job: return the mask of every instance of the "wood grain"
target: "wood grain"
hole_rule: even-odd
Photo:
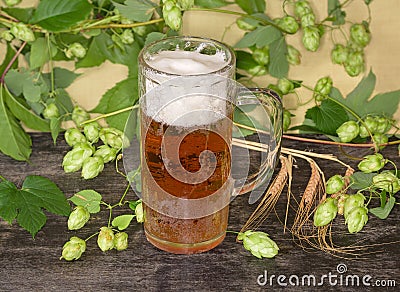
[[[129,239],[129,248],[123,252],[111,251],[103,254],[97,247],[95,240],[89,241],[87,250],[80,260],[71,263],[59,260],[63,244],[73,235],[88,236],[107,223],[107,212],[94,215],[90,223],[77,233],[67,230],[67,218],[49,214],[47,223],[34,239],[16,224],[11,225],[0,219],[0,291],[200,291],[255,291],[267,289],[282,289],[274,277],[273,285],[261,286],[257,284],[257,277],[267,271],[268,275],[286,275],[287,290],[316,290],[320,288],[325,290],[348,291],[357,288],[339,284],[339,275],[371,275],[371,285],[376,280],[394,280],[400,285],[399,243],[374,247],[361,259],[343,259],[314,250],[303,250],[295,244],[288,233],[284,234],[282,225],[274,216],[270,216],[261,228],[279,244],[280,252],[276,258],[260,260],[252,256],[239,244],[235,242],[235,236],[230,233],[220,246],[206,253],[187,256],[169,254],[158,250],[147,243],[141,225],[132,224],[128,229]],[[116,173],[112,164],[107,165],[101,175],[93,180],[85,181],[79,177],[79,173],[65,174],[60,167],[63,155],[68,151],[68,146],[61,140],[54,146],[49,135],[36,133],[33,136],[33,152],[30,163],[18,162],[0,154],[0,174],[20,186],[26,175],[35,174],[46,176],[52,180],[70,197],[76,192],[83,189],[94,189],[102,194],[106,201],[117,202],[125,187],[124,179]],[[370,220],[361,233],[354,235],[338,235],[337,244],[344,245],[360,241],[364,244],[372,244],[399,241],[398,225],[400,214],[398,205],[387,220],[379,220],[370,215]],[[231,202],[229,230],[239,231],[256,206],[247,204],[247,198],[245,194]],[[338,284],[331,286],[326,278],[323,287],[290,286],[287,278],[291,276],[315,275],[319,280],[322,275],[337,275]],[[310,172],[307,162],[297,159],[294,172],[293,191],[298,196],[304,191]],[[323,153],[341,154],[339,149],[333,146],[300,143],[285,140],[283,146]],[[318,160],[319,164],[328,176],[346,171],[340,165],[332,162]],[[384,154],[400,165],[396,146],[384,149]],[[277,204],[277,213],[284,217],[286,190]],[[348,269],[346,273],[340,274],[336,271],[338,264],[345,264]],[[364,155],[366,150],[350,149],[352,155]],[[357,162],[346,159],[343,155],[339,156],[355,168]],[[365,291],[374,291],[376,287],[363,287]],[[133,193],[128,193],[128,199],[134,199]],[[345,230],[338,226],[338,230]]]

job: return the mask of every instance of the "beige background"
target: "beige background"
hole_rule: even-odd
[[[375,93],[385,92],[400,89],[399,75],[400,71],[400,0],[386,0],[382,1],[374,0],[370,5],[372,13],[371,29],[373,37],[371,43],[366,49],[367,69],[372,68],[377,77]],[[362,77],[349,77],[345,72],[342,66],[332,64],[329,57],[332,46],[330,36],[326,34],[317,53],[313,53],[302,50],[302,64],[291,68],[289,74],[289,78],[303,80],[305,84],[313,86],[318,78],[329,75],[333,78],[334,84],[345,95],[355,87]],[[102,95],[117,82],[125,78],[127,70],[124,66],[116,65],[107,62],[100,66],[84,70],[80,69],[76,71],[83,74],[67,89],[75,101],[88,110],[95,107]],[[233,46],[240,39],[243,34],[235,25],[235,16],[217,13],[196,11],[185,13],[183,34],[208,37],[221,40]],[[310,92],[300,91],[298,97],[294,95],[285,96],[284,103],[287,108],[291,109],[296,116],[293,120],[294,125],[302,122],[305,109],[313,105],[312,102],[299,107],[299,103],[303,103],[311,97]],[[346,8],[347,14],[347,20],[351,22],[360,22],[368,17],[368,12],[363,0],[355,0]],[[274,18],[282,15],[281,5],[283,1],[275,0],[268,0],[266,13]],[[319,21],[326,16],[327,6],[327,0],[310,0]],[[266,86],[275,80],[268,77],[263,77],[256,79],[259,86]],[[291,36],[287,41],[298,48],[302,48],[300,38]],[[22,0],[22,6],[29,6],[37,1],[31,0]],[[0,60],[4,54],[4,45],[0,44]],[[400,117],[400,111],[398,110],[395,116],[398,121]],[[72,69],[71,64],[63,63],[62,65]],[[340,35],[334,35],[336,40],[340,41]],[[227,6],[228,9],[238,9],[234,6]]]

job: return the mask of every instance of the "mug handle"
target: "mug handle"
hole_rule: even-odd
[[[252,192],[263,184],[266,188],[277,164],[280,153],[283,128],[283,107],[281,99],[277,93],[270,89],[266,88],[250,88],[243,90],[239,90],[235,111],[232,144],[232,175],[237,177],[233,177],[235,186],[233,196],[241,195],[245,193],[251,192],[249,200],[250,203],[257,201],[262,194],[257,190],[258,195]],[[253,161],[259,159],[258,170],[255,171],[250,168],[254,168]],[[247,159],[243,162],[243,154]],[[247,167],[247,173],[243,174],[243,172]]]

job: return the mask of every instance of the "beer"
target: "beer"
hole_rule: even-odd
[[[223,45],[213,41],[195,38],[179,39],[172,38],[150,46],[144,49],[139,57],[139,80],[141,99],[140,113],[141,133],[141,164],[142,194],[145,216],[144,226],[147,239],[158,248],[174,253],[190,254],[210,250],[223,241],[227,227],[230,196],[233,189],[233,181],[231,177],[231,146],[233,103],[235,98],[230,81],[234,73],[234,56],[232,51]]]
[[[142,185],[146,186],[143,190],[143,197],[151,196],[157,202],[163,201],[158,198],[159,188],[173,196],[190,200],[202,198],[212,195],[222,188],[225,184],[229,184],[231,164],[230,147],[220,133],[225,130],[225,137],[231,137],[231,121],[227,119],[222,119],[209,126],[214,130],[197,129],[191,132],[190,129],[161,123],[143,114],[141,125],[149,125],[144,138],[142,161],[145,161],[147,168],[142,169]],[[208,250],[217,245],[223,240],[227,226],[228,216],[228,205],[212,214],[200,218],[188,219],[175,218],[158,212],[145,204],[145,229],[148,239],[159,248],[176,253],[193,253]],[[163,139],[172,148],[179,149],[179,162],[184,169],[192,173],[200,171],[200,154],[206,150],[210,151],[215,155],[216,163],[215,169],[209,178],[199,183],[190,184],[173,177],[165,166],[162,157],[161,145]],[[182,212],[195,214],[199,210],[193,210],[189,203]],[[231,188],[227,186],[225,195],[228,203]],[[180,141],[180,133],[190,132]],[[166,128],[171,133],[166,137]],[[181,167],[172,165],[171,167]],[[206,208],[211,206],[203,206]]]

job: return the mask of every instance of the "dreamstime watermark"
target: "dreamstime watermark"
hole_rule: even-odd
[[[284,274],[270,274],[265,270],[263,274],[258,275],[257,280],[257,284],[261,286],[279,286],[283,287],[290,286],[303,286],[307,287],[326,286],[360,287],[396,287],[396,281],[393,279],[377,279],[372,276],[374,275],[366,274],[356,274],[348,273],[346,264],[341,263],[336,266],[336,271],[320,275],[308,274],[297,275],[293,274],[288,275]]]

